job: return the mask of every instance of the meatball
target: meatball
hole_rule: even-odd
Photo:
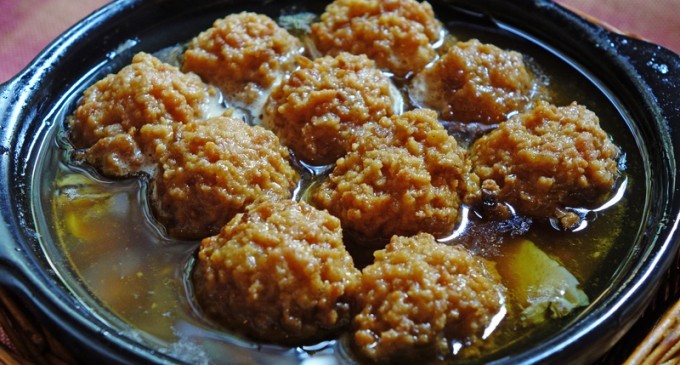
[[[360,280],[360,272],[354,267],[352,258],[343,246],[341,224],[336,218],[307,204],[289,201],[267,201],[250,206],[245,213],[236,215],[216,236],[204,239],[199,250],[197,265],[192,275],[198,301],[207,315],[230,329],[239,330],[251,337],[263,341],[293,345],[307,343],[324,337],[350,322],[349,300],[354,296]]]
[[[374,62],[362,55],[358,56],[342,53],[335,57],[323,57],[313,61],[300,57],[300,68],[291,74],[289,78],[273,91],[265,106],[263,121],[264,125],[275,131],[284,143],[294,151],[297,157],[306,162],[318,165],[332,163],[348,150],[347,142],[353,133],[355,128],[369,121],[374,121],[393,114],[395,101],[390,80],[374,67]]]
[[[439,111],[443,119],[461,122],[475,122],[491,124],[505,120],[508,114],[524,110],[530,102],[535,89],[534,79],[524,64],[522,55],[514,51],[505,51],[491,44],[483,44],[475,39],[466,42],[457,43],[442,57],[430,67],[424,70],[415,77],[410,89],[410,96],[416,103]]]
[[[288,162],[289,154],[273,133],[260,127],[252,127],[226,113],[222,116],[194,122],[182,126],[175,135],[174,140],[166,146],[167,151],[161,161],[160,171],[154,182],[153,198],[156,215],[173,237],[194,239],[216,234],[222,226],[253,202],[264,195],[274,198],[289,198],[299,177]]]
[[[335,55],[343,51],[355,54],[365,54],[376,62],[379,68],[388,70],[401,78],[412,72],[418,72],[437,56],[432,44],[440,38],[441,25],[435,18],[431,6],[426,2],[419,3],[414,0],[337,0],[327,6],[319,22],[311,25],[311,38],[318,49],[325,54]]]
[[[427,357],[450,355],[449,344],[453,342],[474,344],[479,341],[495,316],[504,314],[505,291],[497,276],[486,269],[484,262],[461,246],[453,246],[437,243],[432,235],[422,233],[412,237],[394,236],[384,250],[375,251],[375,262],[363,269],[361,283],[357,299],[358,313],[353,320],[353,342],[359,353],[376,362],[385,363],[397,360],[401,362],[414,361],[418,363]]]
[[[249,104],[257,100],[261,91],[270,87],[294,66],[294,55],[301,53],[302,43],[266,15],[244,12],[237,14],[233,14],[215,21],[212,28],[205,31],[191,41],[184,55],[183,70],[195,72],[208,82],[218,86],[229,96]]]
[[[471,165],[466,153],[438,122],[436,112],[429,110],[414,110],[398,116],[385,117],[376,122],[365,123],[353,140],[352,151],[338,161],[333,171],[312,196],[313,202],[341,219],[343,228],[369,238],[388,238],[395,234],[410,235],[421,231],[436,234],[449,233],[457,221],[459,207],[462,201],[479,193],[478,179],[470,173]]]
[[[472,146],[471,155],[474,171],[479,177],[485,190],[498,200],[510,203],[521,214],[537,217],[557,217],[569,219],[561,210],[564,206],[581,206],[593,203],[611,190],[617,176],[617,158],[618,150],[601,128],[597,116],[585,107],[574,103],[564,107],[557,107],[545,102],[540,102],[533,109],[500,124],[497,129],[477,140]],[[563,220],[563,228],[569,228],[573,223],[568,224]]]
[[[105,175],[111,177],[122,177],[131,175],[156,162],[151,152],[159,142],[156,137],[168,136],[168,132],[177,123],[186,123],[204,115],[203,106],[207,104],[212,91],[195,74],[185,74],[175,67],[166,64],[146,53],[137,53],[130,64],[115,74],[110,74],[87,89],[73,116],[69,121],[71,142],[78,148],[85,149],[82,158],[99,169]]]

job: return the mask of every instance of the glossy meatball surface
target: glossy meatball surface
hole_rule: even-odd
[[[376,62],[379,68],[387,70],[401,77],[420,70],[437,55],[432,44],[440,38],[441,26],[435,18],[431,6],[426,2],[420,3],[414,0],[336,0],[327,7],[319,22],[312,25],[311,36],[317,48],[324,54],[335,55],[343,51],[355,54],[365,54]]]
[[[241,331],[251,337],[268,342],[298,344],[322,337],[350,323],[349,299],[354,295],[360,279],[360,272],[355,268],[351,257],[344,248],[340,223],[336,218],[307,204],[290,201],[267,202],[251,205],[246,212],[238,215],[223,227],[219,235],[203,239],[198,256],[198,263],[193,274],[193,280],[198,300],[207,315],[229,328]]]
[[[598,117],[584,106],[575,103],[561,108],[541,101],[535,108],[500,124],[498,128],[476,141],[471,150],[474,171],[479,177],[485,189],[502,201],[509,202],[521,214],[540,217],[562,216],[559,210],[565,206],[580,206],[592,204],[611,190],[617,176],[617,162],[618,150],[600,126]]]
[[[83,156],[86,161],[95,166],[106,176],[121,177],[136,173],[146,166],[157,162],[149,155],[159,141],[155,137],[168,133],[159,133],[153,129],[172,129],[175,123],[186,123],[204,115],[202,108],[208,101],[211,91],[195,74],[183,74],[178,68],[166,64],[146,53],[140,53],[134,56],[131,64],[123,68],[116,74],[110,74],[86,90],[70,122],[71,140],[76,148],[86,149]]]
[[[352,151],[338,161],[330,176],[313,195],[313,202],[341,219],[343,227],[366,237],[389,239],[394,234],[409,235],[423,231],[435,234],[449,233],[457,221],[459,208],[463,200],[478,193],[478,180],[470,172],[471,166],[465,152],[440,124],[434,111],[421,109],[365,124],[352,141]]]
[[[318,165],[333,163],[349,149],[348,142],[356,128],[369,121],[375,121],[384,116],[392,115],[394,110],[394,100],[389,79],[374,67],[374,62],[362,55],[358,56],[342,53],[335,57],[323,57],[312,61],[305,58],[299,58],[300,68],[291,74],[279,87],[274,89],[265,106],[264,125],[276,132],[284,144],[291,148],[299,158],[306,162]]]
[[[193,239],[206,237],[215,233],[236,214],[245,210],[246,206],[264,195],[274,198],[289,198],[299,176],[289,164],[287,149],[281,146],[273,133],[260,127],[251,127],[228,113],[222,116],[194,122],[182,125],[166,148],[159,173],[154,182],[154,205],[157,216],[171,234],[176,237]]]
[[[494,316],[500,312],[504,304],[504,290],[497,277],[488,271],[482,259],[476,257],[461,246],[453,246],[437,243],[432,235],[422,233],[412,237],[394,236],[385,249],[374,252],[375,262],[362,270],[361,285],[357,301],[359,314],[353,319],[353,344],[362,355],[378,363],[402,363],[449,356],[449,343],[453,341],[461,343],[473,343],[480,338]]]
[[[449,51],[430,67],[424,70],[416,76],[410,89],[410,95],[415,101],[423,106],[435,109],[441,113],[443,119],[463,122],[498,123],[506,119],[508,114],[523,111],[529,104],[536,87],[534,78],[524,63],[522,54],[514,51],[507,51],[490,44],[484,44],[474,39],[469,41],[456,43]]]
[[[199,35],[191,41],[184,55],[183,70],[195,72],[206,81],[219,87],[229,96],[247,103],[252,103],[257,100],[261,91],[270,87],[288,71],[294,67],[294,56],[301,53],[302,43],[267,16],[248,12],[229,15],[214,22],[213,26]]]

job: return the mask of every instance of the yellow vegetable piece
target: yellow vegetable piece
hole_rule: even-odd
[[[547,317],[556,318],[565,316],[575,309],[589,304],[589,299],[585,292],[579,288],[580,283],[569,271],[545,253],[532,242],[525,239],[518,239],[503,246],[503,254],[504,258],[497,263],[497,269],[505,284],[522,308],[522,321],[526,324],[537,324],[543,322]]]

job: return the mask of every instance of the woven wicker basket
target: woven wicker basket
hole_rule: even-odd
[[[654,329],[638,347],[625,364],[639,364],[643,365],[660,364],[680,364],[680,300],[662,318]]]
[[[679,252],[673,265],[667,274],[665,280],[655,301],[645,313],[653,313],[658,310],[654,305],[664,308],[668,308],[670,304],[675,303],[665,313],[648,334],[640,343],[625,363],[627,365],[643,365],[662,364],[667,365],[676,364],[680,364],[680,254]]]
[[[76,360],[63,345],[28,311],[19,298],[4,288],[0,288],[0,340],[0,363],[10,365],[26,365],[30,364],[43,365],[64,365],[77,364]]]

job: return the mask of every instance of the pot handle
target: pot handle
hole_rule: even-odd
[[[20,96],[17,91],[21,82],[20,77],[17,76],[0,85],[0,244],[0,284],[13,279],[15,271],[6,271],[12,266],[19,261],[17,257],[20,253],[21,249],[15,244],[14,233],[11,228],[13,225],[9,223],[12,218],[11,212],[15,209],[10,205],[10,184],[9,171],[12,159],[12,135],[15,128],[14,117],[20,108],[17,105]]]
[[[8,100],[10,96],[8,90],[10,89],[11,81],[11,80],[3,84],[2,82],[0,85],[0,123],[5,120],[6,109],[7,105],[7,100]]]
[[[676,123],[680,128],[680,98],[678,94],[680,87],[680,55],[673,52],[661,46],[653,44],[637,38],[617,33],[611,33],[610,40],[621,55],[627,59],[646,86],[650,94],[655,98],[654,102],[659,106],[661,113],[672,129]]]
[[[0,84],[0,129],[2,129],[6,124],[11,112],[11,107],[14,103],[16,96],[15,90],[16,90],[18,82],[18,77],[15,77],[4,83]],[[4,146],[1,144],[0,142],[0,146]]]
[[[2,164],[0,169],[4,169],[4,161],[8,156],[10,151],[11,143],[10,133],[13,110],[17,109],[12,107],[17,101],[17,93],[16,93],[18,82],[18,78],[14,77],[5,83],[0,84],[0,156]]]

